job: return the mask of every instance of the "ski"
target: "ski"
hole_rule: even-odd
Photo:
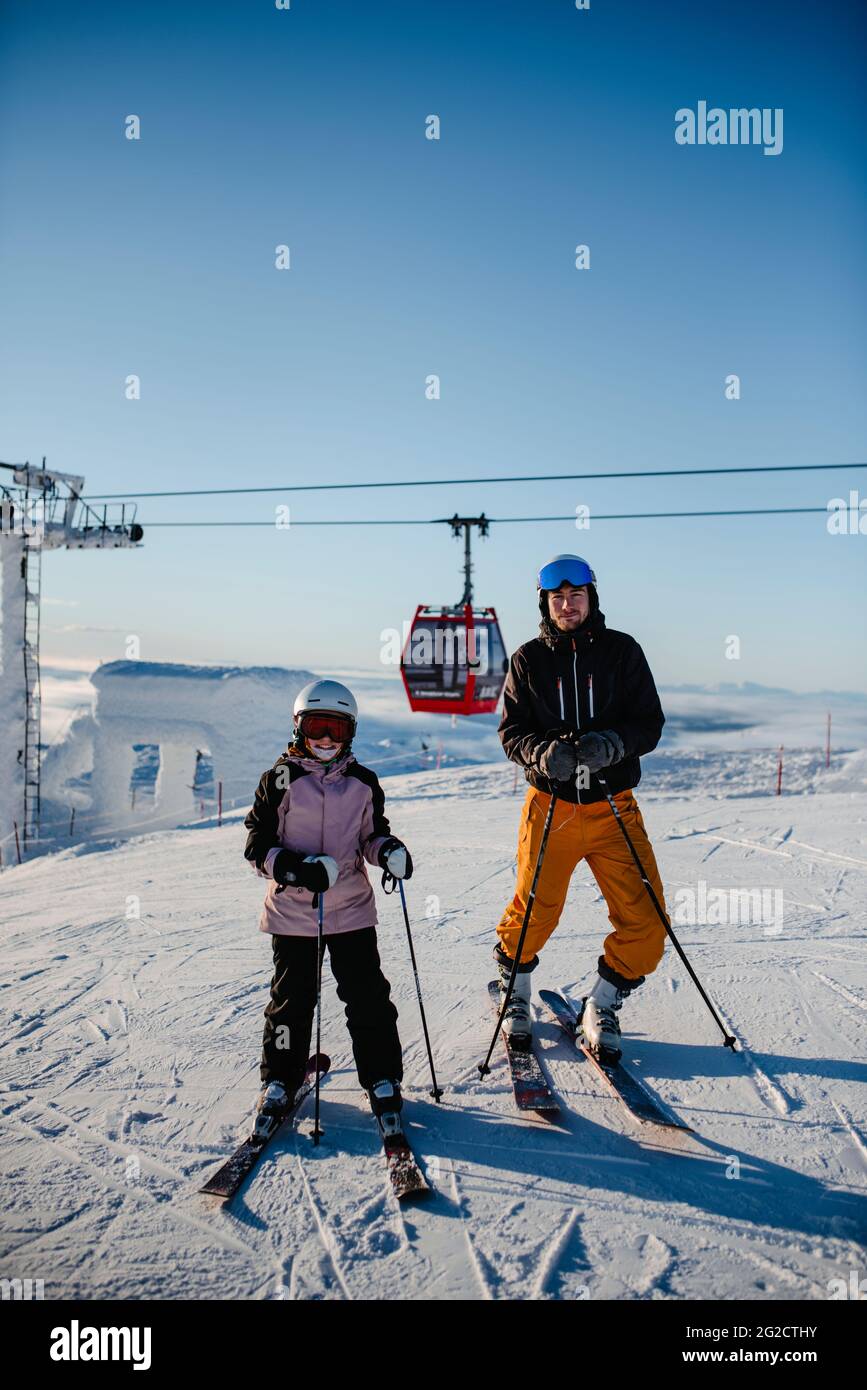
[[[692,1133],[692,1128],[681,1121],[670,1117],[636,1077],[620,1062],[601,1062],[585,1044],[581,1032],[581,1019],[573,1004],[564,995],[548,990],[540,990],[540,997],[554,1019],[609,1086],[633,1120],[642,1125],[650,1125],[666,1130]]]
[[[250,1134],[207,1183],[198,1190],[202,1194],[217,1197],[225,1201],[231,1199],[237,1192],[267,1146],[280,1131],[287,1121],[296,1113],[306,1097],[314,1087],[317,1069],[322,1076],[330,1069],[330,1059],[324,1054],[316,1054],[309,1059],[302,1084],[293,1103],[275,1129],[266,1138]]]
[[[399,1202],[414,1197],[420,1197],[430,1193],[431,1189],[419,1166],[406,1135],[401,1131],[395,1134],[385,1134],[377,1123],[386,1158],[388,1176],[392,1191]]]
[[[521,1110],[533,1110],[550,1117],[559,1115],[560,1107],[546,1080],[537,1056],[531,1047],[521,1047],[514,1045],[501,1028],[500,1033],[506,1050],[516,1105]],[[498,981],[491,981],[488,986],[490,1000],[495,1016],[499,1015],[502,1001]]]

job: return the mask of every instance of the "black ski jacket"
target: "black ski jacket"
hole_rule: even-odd
[[[597,610],[575,633],[559,634],[543,620],[538,637],[520,646],[513,655],[504,689],[504,707],[498,733],[507,756],[524,768],[527,781],[533,786],[549,793],[553,787],[541,771],[540,758],[551,741],[559,737],[611,729],[619,735],[625,750],[624,758],[602,772],[612,793],[637,786],[641,776],[639,756],[657,747],[665,720],[653,678],[642,649],[629,634],[606,628],[604,615]],[[592,774],[587,788],[579,789],[574,781],[556,786],[559,798],[583,804],[604,800],[605,794]]]

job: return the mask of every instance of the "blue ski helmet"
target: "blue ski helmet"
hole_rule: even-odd
[[[557,590],[565,581],[577,587],[596,583],[596,576],[586,561],[577,555],[563,554],[556,556],[541,568],[538,575],[537,586],[539,590],[550,591]]]

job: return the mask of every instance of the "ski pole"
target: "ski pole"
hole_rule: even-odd
[[[620,812],[603,776],[597,773],[597,779],[604,792],[649,896],[660,919],[679,956],[723,1035],[725,1046],[735,1049],[736,1039],[726,1029],[684,952],[654,891],[623,820]]]
[[[432,1080],[433,1089],[429,1093],[438,1104],[443,1091],[437,1085],[431,1046],[423,1003],[422,995],[408,913],[405,897],[403,880],[399,879],[398,883],[408,941],[424,1036],[426,1045]]]
[[[530,890],[526,906],[514,961],[507,988],[497,1021],[494,1033],[484,1062],[477,1065],[482,1078],[490,1072],[490,1061],[505,1014],[511,999],[521,959],[522,951],[535,899],[537,886],[543,862],[554,811],[558,798],[556,791],[552,791]]]
[[[314,1145],[318,1145],[323,1132],[320,1127],[320,1080],[319,1057],[321,1050],[321,1001],[322,961],[324,950],[324,892],[319,892],[318,897],[317,967],[316,996],[316,1049],[317,1063],[315,1079],[315,1101],[314,1128],[311,1135]]]

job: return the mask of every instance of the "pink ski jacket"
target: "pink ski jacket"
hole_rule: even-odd
[[[253,806],[244,821],[248,834],[244,853],[259,875],[270,880],[258,929],[276,935],[317,936],[318,916],[310,890],[290,885],[277,892],[278,885],[273,880],[273,861],[282,848],[306,855],[327,854],[337,861],[340,876],[324,896],[324,934],[329,935],[373,927],[377,922],[375,898],[363,860],[377,866],[379,850],[391,833],[384,811],[384,795],[375,773],[357,763],[350,751],[328,764],[300,755],[290,747],[260,779]]]

